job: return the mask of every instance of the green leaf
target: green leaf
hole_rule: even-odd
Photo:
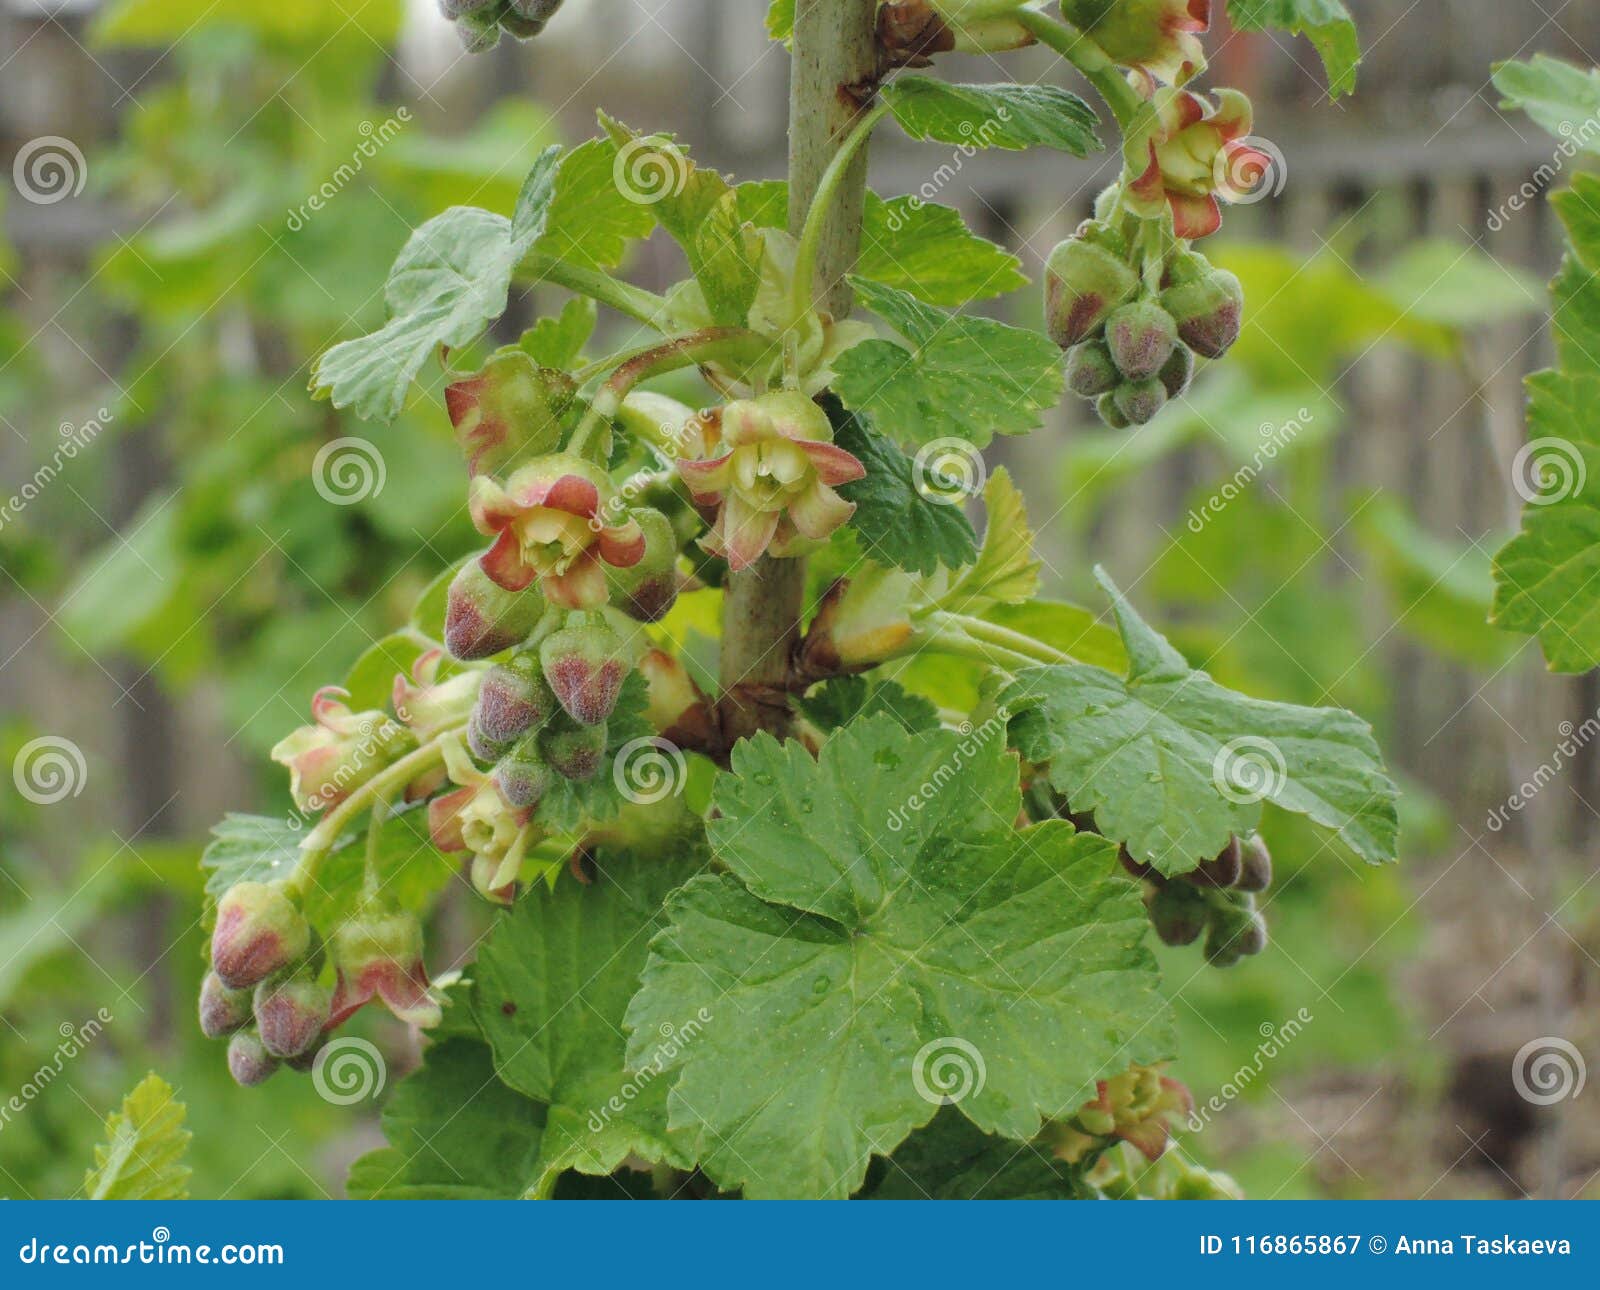
[[[887,1161],[882,1179],[859,1198],[876,1200],[979,1199],[1077,1199],[1086,1194],[1073,1169],[1051,1156],[1047,1147],[1030,1143],[1021,1143],[982,1132],[952,1108],[946,1107],[925,1127],[914,1132]]]
[[[518,346],[541,367],[565,370],[576,365],[584,347],[592,336],[597,320],[597,308],[594,301],[586,297],[575,296],[567,301],[558,315],[540,319],[519,338]]]
[[[187,1200],[190,1169],[183,1163],[192,1135],[184,1128],[185,1106],[175,1100],[171,1086],[151,1072],[126,1096],[119,1111],[112,1113],[105,1122],[107,1144],[94,1147],[94,1166],[86,1171],[83,1187],[85,1198],[93,1200]]]
[[[1545,55],[1537,55],[1529,61],[1508,61],[1498,64],[1493,70],[1493,83],[1504,97],[1505,106],[1519,108],[1546,131],[1577,147],[1600,152],[1600,70],[1580,66]]]
[[[393,693],[395,676],[399,675],[410,676],[413,665],[424,652],[436,647],[436,643],[413,629],[407,628],[390,634],[376,641],[361,653],[346,675],[343,685],[348,692],[347,703],[353,711],[386,710]]]
[[[527,1176],[530,1194],[547,1197],[563,1170],[608,1175],[630,1156],[687,1167],[693,1163],[667,1135],[667,1079],[662,1078],[666,1053],[694,1043],[705,1022],[690,1013],[649,1038],[647,1063],[630,1068],[625,1062],[622,1022],[644,966],[650,937],[659,929],[666,894],[703,867],[705,857],[687,849],[670,858],[641,860],[615,851],[600,852],[596,883],[583,889],[572,883],[531,891],[510,914],[501,917],[479,950],[474,969],[474,1011],[493,1052],[500,1080],[547,1107],[544,1134]]]
[[[1271,28],[1306,36],[1320,55],[1329,83],[1330,96],[1354,92],[1361,54],[1356,25],[1342,0],[1233,0],[1228,9],[1228,16],[1234,28],[1243,32]]]
[[[1084,157],[1104,148],[1094,130],[1098,117],[1078,96],[1054,86],[1028,83],[953,84],[925,76],[909,74],[890,81],[879,91],[899,124],[912,139],[931,140],[967,147],[995,147],[1016,150],[1042,145]]]
[[[786,42],[790,40],[794,30],[796,0],[771,0],[766,19],[766,28],[772,39]]]
[[[1001,695],[1001,706],[1011,714],[1011,736],[1025,758],[1049,765],[1050,781],[1078,812],[1092,811],[1103,834],[1125,844],[1136,858],[1169,875],[1186,873],[1222,850],[1231,834],[1246,836],[1257,829],[1264,799],[1334,830],[1354,852],[1373,864],[1394,858],[1398,833],[1397,790],[1385,771],[1369,726],[1347,711],[1268,702],[1230,691],[1188,665],[1172,646],[1141,620],[1103,571],[1095,574],[1111,599],[1130,662],[1127,679],[1097,667],[1075,664],[1030,669]]]
[[[941,608],[960,613],[982,614],[994,604],[1018,605],[1037,595],[1041,562],[1033,556],[1033,536],[1023,499],[1004,468],[997,468],[984,486],[986,525],[982,546],[976,560],[940,599]]]
[[[863,417],[847,416],[836,425],[835,442],[858,458],[866,468],[865,478],[839,487],[839,493],[857,508],[850,521],[868,554],[880,562],[922,574],[931,574],[939,566],[953,569],[971,562],[977,553],[977,538],[960,505],[943,498],[927,487],[918,466],[889,439],[875,432]]]
[[[544,1108],[506,1086],[496,1076],[489,1046],[470,1036],[455,1036],[431,1045],[422,1066],[395,1086],[381,1117],[388,1146],[359,1157],[351,1167],[347,1191],[355,1199],[518,1199],[532,1180],[543,1136]]]
[[[1172,1026],[1143,937],[1147,925],[1134,885],[1117,875],[1112,844],[1057,821],[1019,833],[1012,828],[1021,797],[1000,730],[908,736],[897,721],[878,715],[834,733],[817,757],[763,733],[738,744],[713,798],[712,846],[729,873],[696,877],[668,899],[669,925],[654,939],[641,990],[628,1012],[631,1060],[651,1052],[661,1024],[707,1014],[705,1029],[671,1061],[680,1074],[669,1098],[669,1118],[711,1178],[750,1197],[845,1197],[861,1186],[872,1153],[889,1154],[948,1097],[983,1131],[1024,1139],[1089,1096],[1097,1078],[1168,1054]]]
[[[901,443],[926,444],[953,437],[983,448],[995,434],[1022,434],[1041,425],[1041,412],[1057,403],[1065,386],[1059,349],[1046,335],[984,318],[946,313],[917,301],[910,293],[853,277],[860,304],[879,315],[913,344],[911,350],[885,340],[867,340],[835,359],[835,391],[850,410],[869,414],[876,428]]]
[[[516,216],[517,237],[540,251],[586,268],[608,269],[620,264],[632,242],[649,236],[656,223],[655,207],[631,197],[617,181],[624,165],[614,140],[596,137],[584,142],[563,156],[541,224],[533,216],[539,204],[526,202],[536,177],[531,174]],[[537,241],[528,240],[528,233],[538,224]],[[525,205],[531,217],[524,218]]]
[[[894,681],[864,676],[843,676],[828,680],[798,700],[798,707],[805,718],[825,733],[830,733],[859,719],[881,713],[899,722],[908,733],[921,733],[938,729],[940,725],[938,710],[931,701],[921,696],[912,694]]]

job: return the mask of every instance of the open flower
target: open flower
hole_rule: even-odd
[[[1097,1082],[1097,1099],[1082,1105],[1070,1120],[1052,1124],[1046,1131],[1055,1155],[1072,1165],[1089,1153],[1117,1139],[1130,1143],[1152,1162],[1164,1153],[1170,1134],[1169,1118],[1176,1115],[1188,1116],[1193,1110],[1193,1098],[1185,1084],[1162,1076],[1158,1068],[1132,1066],[1125,1073]]]
[[[1210,28],[1212,0],[1062,0],[1062,14],[1096,41],[1114,61],[1147,76],[1179,86],[1206,69],[1206,60],[1199,36]]]
[[[276,744],[270,754],[273,760],[287,767],[291,776],[291,793],[298,808],[309,813],[319,812],[339,802],[384,767],[408,737],[406,729],[385,713],[375,710],[354,712],[341,700],[349,694],[337,686],[319,689],[311,702],[314,724],[297,729]]]
[[[775,556],[800,554],[807,543],[824,540],[851,516],[855,505],[840,497],[833,486],[862,478],[866,472],[859,459],[831,442],[832,429],[825,413],[810,399],[797,391],[782,391],[757,398],[732,402],[722,407],[716,445],[699,459],[679,458],[676,467],[699,505],[717,508],[712,532],[701,542],[710,553],[726,557],[731,569],[741,571],[769,550]]]
[[[365,911],[337,929],[333,938],[332,958],[338,975],[327,1028],[335,1028],[374,997],[380,1000],[399,1020],[423,1027],[435,1026],[441,1018],[441,1007],[432,994],[422,955],[423,941],[421,926],[414,916],[398,911]]]
[[[495,775],[478,769],[457,737],[448,737],[443,745],[446,768],[457,788],[430,801],[428,821],[432,843],[444,852],[468,851],[473,858],[474,885],[487,894],[513,888],[519,867],[535,832],[531,822],[532,809],[516,809],[504,798]]]
[[[604,565],[628,569],[645,555],[645,538],[638,524],[630,517],[611,525],[602,519],[603,511],[621,515],[608,505],[612,486],[602,471],[591,463],[568,454],[551,454],[517,469],[503,486],[487,476],[474,477],[468,502],[472,519],[479,532],[497,539],[480,560],[481,569],[500,587],[519,592],[537,580],[548,601],[565,608],[593,608],[606,602],[608,595]]]
[[[1222,178],[1231,173],[1263,173],[1271,168],[1271,159],[1245,141],[1252,128],[1252,108],[1247,96],[1235,90],[1220,90],[1215,105],[1197,94],[1162,86],[1153,92],[1158,124],[1149,144],[1150,164],[1125,195],[1128,207],[1149,219],[1161,215],[1164,203],[1172,209],[1176,235],[1191,240],[1214,233],[1222,224],[1217,194]]]

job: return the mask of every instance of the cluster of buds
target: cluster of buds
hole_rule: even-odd
[[[835,491],[836,486],[862,478],[866,471],[858,459],[832,442],[834,430],[826,414],[812,399],[797,391],[778,391],[751,399],[733,401],[697,417],[686,430],[682,441],[697,451],[676,461],[678,472],[712,528],[701,544],[709,553],[725,558],[734,572],[748,567],[763,555],[798,556],[816,548],[850,518],[856,508]]]
[[[454,24],[468,53],[482,53],[497,47],[503,32],[523,41],[532,39],[541,33],[549,20],[561,6],[564,0],[439,0],[442,15]]]
[[[1074,1165],[1122,1140],[1154,1162],[1168,1147],[1172,1117],[1186,1117],[1193,1112],[1193,1098],[1185,1085],[1162,1075],[1159,1068],[1134,1065],[1122,1074],[1097,1082],[1095,1099],[1082,1105],[1069,1119],[1047,1123],[1043,1139],[1057,1159]]]
[[[1124,849],[1122,859],[1125,869],[1145,883],[1145,904],[1153,926],[1164,943],[1175,946],[1189,945],[1204,935],[1204,954],[1209,963],[1217,967],[1231,967],[1245,957],[1259,954],[1267,945],[1267,928],[1255,898],[1270,885],[1272,874],[1270,853],[1258,834],[1243,841],[1234,835],[1218,856],[1179,878],[1168,880],[1132,858]]]
[[[435,1025],[441,1016],[422,961],[422,933],[416,918],[396,911],[366,910],[336,930],[330,949],[319,943],[297,902],[282,885],[246,881],[235,884],[219,898],[211,946],[211,968],[203,980],[199,1000],[199,1024],[206,1037],[228,1040],[227,1060],[231,1074],[241,1085],[258,1085],[283,1065],[309,1071],[327,1035],[371,998],[378,997],[399,1019],[422,1026]]]
[[[1190,249],[1176,250],[1160,268],[1157,290],[1146,289],[1147,278],[1135,264],[1126,239],[1107,223],[1091,219],[1052,252],[1046,270],[1046,322],[1051,337],[1067,352],[1066,381],[1071,391],[1094,402],[1103,422],[1118,429],[1147,423],[1171,400],[1186,392],[1198,357],[1219,358],[1238,340],[1244,295],[1237,278]]]

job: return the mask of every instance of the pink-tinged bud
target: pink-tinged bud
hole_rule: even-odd
[[[278,742],[271,752],[272,759],[290,769],[291,793],[299,809],[315,814],[339,802],[385,767],[397,753],[411,742],[407,730],[387,714],[376,710],[354,712],[341,700],[347,693],[337,687],[325,687],[316,693],[311,704],[314,724],[300,728]]]
[[[280,1065],[279,1061],[267,1052],[259,1037],[251,1031],[244,1030],[235,1033],[230,1041],[227,1052],[227,1064],[232,1077],[240,1086],[251,1087],[261,1084],[275,1073]]]
[[[427,743],[445,730],[464,726],[474,710],[485,673],[483,669],[471,669],[439,680],[445,657],[443,650],[432,649],[419,656],[412,666],[410,682],[403,674],[395,677],[391,702],[397,715],[422,743]]]
[[[518,652],[509,661],[490,670],[483,680],[473,714],[472,726],[489,745],[507,746],[525,732],[544,723],[555,709],[556,701],[543,675],[539,656],[532,650]]]
[[[1066,383],[1071,391],[1083,398],[1093,399],[1114,389],[1121,379],[1104,342],[1096,340],[1080,343],[1068,351],[1065,369]]]
[[[825,592],[802,645],[802,663],[808,670],[820,675],[862,671],[901,653],[910,644],[914,629],[905,607],[912,589],[909,577],[899,571],[872,566],[848,580],[838,580]]]
[[[333,937],[333,961],[339,978],[331,1005],[330,1026],[337,1026],[376,996],[399,1020],[426,1028],[438,1024],[442,1009],[432,994],[422,955],[424,933],[417,918],[399,911],[370,911],[342,925]]]
[[[1242,327],[1243,289],[1236,276],[1225,270],[1213,269],[1197,279],[1172,285],[1161,295],[1162,304],[1175,320],[1179,337],[1198,355],[1214,359],[1222,357],[1238,339]]]
[[[248,990],[234,990],[225,985],[214,972],[207,972],[203,980],[199,996],[199,1021],[202,1032],[208,1038],[215,1039],[224,1037],[241,1028],[250,1020],[252,1012],[252,996]]]
[[[507,591],[492,580],[483,570],[478,560],[471,560],[456,574],[449,587],[444,633],[446,646],[452,656],[465,661],[485,659],[520,643],[533,629],[546,610],[546,602],[535,585],[519,591]]]
[[[1048,334],[1064,349],[1080,344],[1098,333],[1110,312],[1132,297],[1139,285],[1139,276],[1104,238],[1092,237],[1080,232],[1054,248],[1046,265],[1045,314]]]
[[[566,779],[578,781],[588,780],[596,774],[603,760],[608,736],[607,725],[603,722],[593,725],[547,730],[541,738],[541,749],[551,767]]]
[[[1251,893],[1265,891],[1271,884],[1273,873],[1270,853],[1264,841],[1259,834],[1255,834],[1243,845],[1241,873],[1235,885],[1238,890]]]
[[[317,1057],[327,1042],[327,1031],[326,1030],[315,1038],[311,1044],[300,1053],[284,1060],[284,1065],[290,1069],[299,1073],[310,1073],[314,1068]]]
[[[1212,914],[1207,897],[1189,884],[1174,881],[1147,891],[1145,904],[1152,926],[1163,943],[1170,946],[1183,946],[1191,944],[1206,930]]]
[[[1217,856],[1200,864],[1197,868],[1183,876],[1184,880],[1195,886],[1222,889],[1232,888],[1236,885],[1242,873],[1242,846],[1237,836],[1230,836],[1229,841]]]
[[[310,928],[300,911],[280,887],[248,881],[230,887],[219,901],[211,948],[213,968],[223,984],[234,990],[246,989],[300,960],[310,947]]]
[[[638,667],[648,686],[647,718],[655,729],[670,742],[681,748],[707,749],[717,747],[715,707],[694,681],[680,660],[660,649],[650,649],[640,658]]]
[[[466,743],[474,758],[481,762],[488,763],[497,762],[510,748],[509,742],[491,740],[482,730],[476,714],[468,722],[466,734]]]
[[[1185,344],[1180,343],[1174,349],[1171,355],[1158,374],[1158,378],[1161,382],[1170,400],[1179,398],[1186,392],[1192,379],[1195,368],[1195,361],[1193,353]]]
[[[622,641],[598,614],[575,613],[569,615],[565,626],[542,641],[539,652],[545,678],[560,705],[573,720],[587,727],[604,722],[614,709],[629,668]]]
[[[1117,411],[1127,424],[1138,426],[1148,423],[1160,412],[1167,402],[1166,389],[1159,379],[1153,377],[1145,380],[1125,382],[1116,389],[1111,396]]]
[[[1141,381],[1155,376],[1169,359],[1177,342],[1177,330],[1174,320],[1158,305],[1150,301],[1137,301],[1119,307],[1106,320],[1106,343],[1113,362],[1128,381]]]
[[[453,381],[445,389],[446,408],[471,475],[496,472],[515,458],[551,445],[557,436],[560,419],[572,405],[577,391],[570,377],[559,371],[540,368],[527,353],[513,348],[494,354],[480,371]]]
[[[514,808],[533,810],[543,798],[552,780],[552,771],[539,746],[539,733],[533,732],[524,736],[511,751],[500,759],[495,768],[495,777],[504,800]]]
[[[1114,392],[1101,396],[1096,402],[1096,410],[1103,423],[1112,429],[1119,430],[1128,428],[1131,423],[1118,407]]]
[[[645,538],[645,555],[631,568],[609,570],[607,575],[611,590],[611,602],[635,620],[654,623],[664,617],[676,601],[681,581],[677,569],[679,544],[676,532],[670,520],[658,510],[641,508],[632,512]]]
[[[313,1044],[326,1026],[330,1014],[331,992],[310,978],[294,977],[281,981],[263,981],[256,988],[254,996],[254,1013],[261,1044],[271,1056],[282,1059],[298,1056]]]

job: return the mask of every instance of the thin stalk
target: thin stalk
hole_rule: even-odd
[[[824,170],[808,210],[798,244],[793,276],[791,322],[796,324],[815,307],[818,253],[826,222],[841,191],[854,159],[871,136],[872,131],[890,110],[888,104],[879,102],[859,118]]]
[[[1041,42],[1064,57],[1089,80],[1107,104],[1125,135],[1129,131],[1147,105],[1128,82],[1114,60],[1087,34],[1066,21],[1052,18],[1037,10],[1023,9],[1014,15],[1015,19]]]
[[[927,621],[933,625],[937,636],[941,628],[948,628],[971,638],[1006,650],[1011,653],[1039,664],[1058,664],[1074,662],[1071,656],[1029,635],[968,615],[940,611],[928,616]]]
[[[537,282],[549,282],[589,297],[648,326],[665,332],[670,326],[667,301],[664,297],[620,281],[601,271],[573,265],[545,253],[533,252],[522,261],[522,269]]]

